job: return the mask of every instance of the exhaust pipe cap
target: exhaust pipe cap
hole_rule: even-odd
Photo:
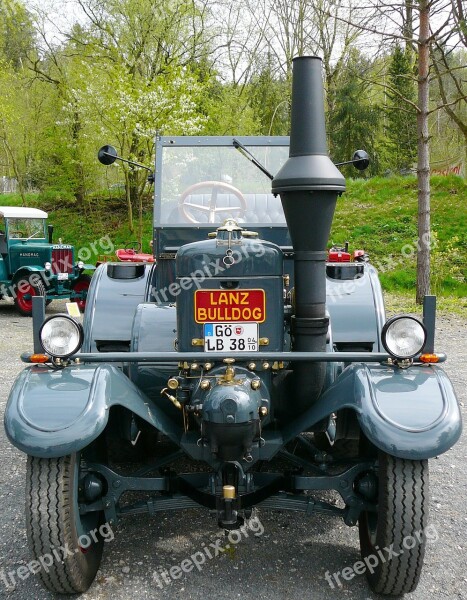
[[[325,125],[323,84],[322,83],[322,62],[320,58],[315,56],[301,56],[293,59],[291,126],[289,158],[272,182],[272,190],[274,194],[292,191],[327,191],[341,193],[345,190],[345,179],[328,156]]]

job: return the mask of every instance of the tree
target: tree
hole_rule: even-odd
[[[27,172],[34,151],[33,132],[31,125],[31,117],[37,107],[25,70],[24,65],[28,54],[36,50],[35,34],[31,16],[20,2],[11,0],[0,5],[0,161],[8,176],[12,176],[16,179],[23,204],[25,204],[25,196]]]
[[[349,160],[356,149],[361,148],[368,149],[374,157],[377,153],[376,142],[378,135],[380,112],[372,98],[371,89],[367,81],[367,73],[371,66],[371,61],[363,56],[355,47],[349,53],[344,63],[336,83],[334,102],[334,110],[327,114],[328,124],[327,128],[333,160],[339,162]],[[377,164],[373,159],[370,167],[374,172],[377,168]],[[351,175],[355,174],[354,168]]]
[[[430,293],[430,193],[429,118],[430,114],[429,101],[430,79],[430,50],[437,41],[444,39],[456,24],[455,11],[449,9],[443,0],[419,0],[411,4],[404,0],[399,3],[387,0],[371,0],[366,10],[370,15],[370,20],[360,24],[352,18],[336,17],[378,37],[385,43],[389,40],[405,42],[407,48],[415,48],[417,71],[417,101],[415,105],[412,100],[401,96],[400,100],[417,110],[417,167],[418,189],[418,235],[416,301],[421,304],[424,296]],[[430,13],[436,15],[431,23]],[[461,25],[458,30],[462,33],[464,30]]]
[[[141,162],[149,162],[153,149],[152,140],[157,130],[174,133],[194,133],[200,129],[203,117],[196,115],[200,86],[191,73],[191,66],[206,55],[202,36],[204,17],[201,7],[188,0],[174,0],[163,5],[153,0],[78,0],[89,22],[79,30],[74,30],[69,37],[69,43],[82,52],[85,63],[82,67],[86,84],[79,87],[78,96],[81,109],[99,115],[111,139],[117,140],[120,152],[128,158]],[[124,170],[130,231],[133,229],[133,207],[137,207],[139,218],[139,238],[142,232],[143,193],[146,181],[136,171],[125,166]]]
[[[58,31],[58,43],[52,30],[52,15],[39,7],[35,8],[36,26],[41,35],[42,53],[29,61],[36,80],[50,87],[49,96],[55,104],[55,121],[48,125],[56,143],[42,157],[48,168],[43,170],[60,182],[60,174],[72,184],[75,197],[81,203],[85,198],[90,179],[97,171],[96,146],[105,142],[116,144],[121,154],[136,161],[151,164],[156,130],[180,134],[200,132],[206,118],[200,111],[202,82],[197,80],[196,67],[205,60],[208,53],[204,37],[206,9],[201,0],[170,0],[162,4],[153,0],[77,0],[84,17],[65,31]],[[129,225],[133,232],[133,211],[138,210],[140,238],[142,226],[143,198],[147,182],[142,173],[125,165],[120,170],[125,180]],[[55,2],[58,10],[62,10],[62,3]]]
[[[465,84],[467,71],[467,50],[453,48],[449,49],[444,45],[436,44],[431,53],[433,72],[439,96],[435,99],[437,104],[436,115],[438,124],[440,123],[442,112],[449,118],[445,122],[445,129],[451,133],[443,145],[443,156],[445,157],[455,136],[452,136],[451,124],[455,125],[461,140],[460,144],[464,149],[464,161],[467,168],[467,89]]]
[[[418,101],[417,124],[418,153],[417,170],[419,188],[418,195],[418,237],[416,301],[421,304],[425,295],[430,294],[430,250],[431,246],[430,203],[430,171],[428,118],[429,114],[429,58],[431,41],[430,26],[430,5],[429,0],[418,0],[419,18],[418,53]]]
[[[254,112],[255,117],[258,123],[259,133],[263,135],[288,135],[290,128],[290,95],[291,91],[289,83],[284,77],[277,73],[270,53],[269,52],[258,73],[252,80],[250,86],[250,103]]]
[[[387,103],[385,107],[386,117],[386,123],[385,132],[390,166],[397,171],[406,171],[412,168],[417,156],[416,92],[416,87],[413,78],[413,71],[409,53],[405,52],[397,42],[392,54],[388,72],[389,84],[386,88]]]
[[[33,22],[31,14],[27,11],[23,3],[15,0],[6,0],[0,4],[0,55],[15,71],[19,71],[24,65],[24,61],[26,56],[36,49],[36,36]]]

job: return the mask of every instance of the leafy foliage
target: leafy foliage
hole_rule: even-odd
[[[391,58],[388,71],[390,85],[386,93],[387,97],[386,114],[387,123],[385,130],[387,158],[388,166],[398,172],[409,172],[416,160],[417,154],[417,134],[415,105],[416,101],[416,90],[413,78],[412,67],[409,53],[396,44]]]

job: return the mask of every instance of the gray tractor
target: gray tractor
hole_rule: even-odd
[[[405,314],[386,319],[378,273],[368,261],[329,262],[326,249],[337,198],[345,191],[345,179],[327,155],[320,59],[302,56],[293,61],[291,137],[163,137],[157,138],[153,246],[156,263],[110,263],[99,265],[90,287],[83,325],[67,315],[54,315],[37,325],[36,353],[22,356],[31,363],[16,380],[6,407],[5,426],[10,441],[27,455],[27,531],[32,552],[37,559],[60,545],[68,544],[70,555],[38,573],[49,590],[62,593],[84,592],[91,585],[100,563],[103,546],[101,527],[129,516],[202,507],[214,515],[223,530],[239,529],[255,507],[332,515],[359,529],[362,565],[384,548],[392,548],[395,555],[366,570],[373,591],[394,596],[415,590],[422,570],[428,511],[428,459],[447,451],[459,438],[462,426],[458,403],[450,381],[439,365],[447,357],[434,351],[434,314],[432,298],[426,301],[423,321]],[[114,148],[106,145],[99,154],[106,165],[119,158]],[[352,160],[359,169],[368,165],[366,153],[358,151]],[[321,491],[333,491],[341,496],[341,504],[332,503]]]

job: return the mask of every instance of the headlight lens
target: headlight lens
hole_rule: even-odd
[[[45,262],[44,267],[46,270],[50,271],[52,268],[52,266],[50,262]]]
[[[403,315],[391,318],[385,324],[382,331],[382,342],[384,347],[388,353],[397,358],[406,359],[414,357],[423,349],[426,339],[426,331],[424,325],[417,319],[410,316]]]
[[[77,265],[79,269],[83,269],[84,267],[84,262],[82,261],[78,261]]]
[[[54,315],[45,320],[40,330],[39,335],[42,347],[46,353],[54,357],[61,358],[65,358],[73,354],[78,351],[82,344],[83,338],[83,330],[80,324],[67,315]]]

